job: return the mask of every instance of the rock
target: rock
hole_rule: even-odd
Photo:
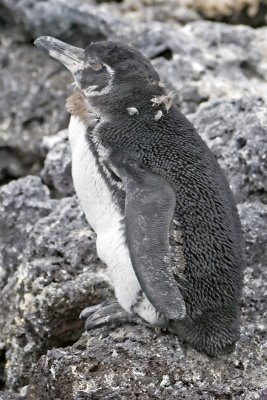
[[[180,99],[178,103],[184,113],[188,114],[195,112],[199,104],[206,101],[225,97],[238,98],[246,96],[262,97],[266,101],[266,84],[267,72],[265,54],[267,49],[266,28],[254,30],[244,26],[232,26],[204,21],[198,21],[186,25],[176,31],[153,25],[149,29],[152,43],[154,40],[154,36],[162,38],[157,41],[161,44],[160,53],[152,55],[155,66],[158,70],[167,88],[177,90]],[[143,32],[140,36],[140,43],[145,36]]]
[[[247,97],[236,100],[226,99],[215,100],[202,105],[195,114],[190,115],[190,119],[218,159],[220,164],[227,176],[236,199],[237,203],[241,203],[247,200],[259,199],[266,204],[267,200],[267,143],[266,139],[267,135],[267,120],[266,105],[261,98]]]
[[[41,357],[35,366],[28,387],[27,396],[29,400],[37,398],[41,400],[61,398],[65,400],[76,399],[137,399],[195,399],[230,398],[232,395],[235,399],[254,398],[264,386],[266,370],[263,352],[264,344],[257,344],[258,337],[254,337],[253,332],[243,337],[235,352],[217,359],[211,359],[192,350],[182,350],[176,337],[143,327],[126,325],[122,328],[113,330],[107,337],[103,328],[85,335],[71,347],[49,351],[46,356]],[[168,375],[167,385],[161,383],[166,381],[166,375]]]
[[[41,168],[44,157],[39,150],[39,142],[44,135],[55,134],[61,129],[67,126],[68,118],[64,105],[68,90],[67,86],[71,81],[69,74],[58,67],[57,63],[41,54],[37,53],[33,45],[27,42],[19,41],[12,30],[0,28],[1,32],[1,48],[3,57],[6,57],[6,65],[1,72],[0,88],[2,95],[0,99],[1,116],[0,121],[0,185],[12,179],[26,175],[38,173]]]
[[[264,392],[267,369],[265,361],[266,353],[265,346],[267,334],[267,326],[266,295],[267,291],[266,258],[266,232],[263,228],[267,221],[267,205],[258,201],[239,204],[239,209],[246,242],[248,265],[245,271],[245,284],[242,303],[242,330],[241,339],[233,353],[216,359],[211,359],[191,349],[182,348],[175,336],[141,326],[127,325],[107,332],[104,328],[85,334],[74,344],[70,347],[50,351],[39,359],[33,370],[27,392],[27,399],[82,399],[99,398],[134,399],[138,396],[143,399],[172,399],[183,398],[189,400],[193,399],[229,398],[233,395],[236,400],[258,398]]]
[[[0,287],[2,288],[6,284],[7,280],[13,273],[20,262],[23,252],[29,239],[29,235],[37,221],[41,218],[46,216],[52,212],[56,202],[51,200],[48,188],[42,184],[39,177],[29,176],[13,182],[0,188],[0,224],[1,228],[0,233]]]
[[[11,394],[10,392],[10,394],[3,392],[0,391],[0,400],[23,400],[26,398],[19,396],[21,395]]]
[[[34,38],[44,35],[53,36],[66,39],[71,38],[80,41],[82,37],[87,40],[86,44],[93,40],[93,41],[106,39],[110,36],[118,29],[121,33],[123,29],[127,29],[126,23],[117,19],[110,13],[96,6],[91,2],[71,0],[67,3],[63,0],[49,0],[45,2],[40,0],[32,2],[31,0],[1,0],[2,5],[7,8],[10,13],[15,17],[16,21],[22,23],[26,31],[30,33]]]
[[[223,0],[219,1],[213,0],[168,0],[167,2],[162,0],[147,0],[131,1],[127,0],[114,7],[114,3],[109,9],[136,22],[161,21],[172,23],[179,22],[183,24],[203,18],[205,19],[231,23],[236,24],[246,24],[254,27],[258,27],[266,24],[267,4],[266,0]]]
[[[56,62],[35,48],[32,43],[32,38],[47,34],[52,35],[84,47],[94,40],[106,39],[118,30],[122,36],[124,31],[128,29],[126,24],[115,19],[112,15],[88,4],[79,4],[75,1],[68,2],[51,0],[46,2],[29,0],[13,1],[0,0],[0,6],[2,10],[1,19],[4,23],[0,27],[1,36],[0,49],[0,64],[3,68],[0,84],[1,97],[0,102],[1,115],[0,124],[0,184],[25,175],[38,173],[42,167],[43,157],[39,150],[39,142],[43,136],[57,133],[61,129],[67,128],[69,118],[64,106],[72,80],[70,74]]]
[[[45,137],[41,145],[44,150],[49,151],[45,160],[43,169],[40,174],[44,183],[49,187],[54,197],[60,197],[71,196],[75,193],[72,180],[71,169],[71,152],[67,137],[67,131],[63,131],[56,135],[49,137]]]
[[[103,328],[84,335],[78,340],[82,330],[78,315],[82,307],[97,303],[112,294],[108,289],[103,269],[95,254],[94,236],[84,218],[75,196],[49,201],[49,192],[37,177],[27,177],[2,187],[2,204],[9,205],[11,197],[16,199],[16,207],[4,208],[4,214],[7,221],[10,211],[24,214],[32,221],[18,264],[4,286],[0,300],[0,306],[3,315],[0,319],[1,336],[5,342],[6,371],[6,386],[15,389],[28,384],[26,399],[57,399],[112,398],[116,392],[117,399],[140,395],[142,399],[157,398],[210,399],[215,396],[229,398],[231,393],[238,399],[251,399],[263,390],[266,372],[264,344],[267,336],[266,315],[267,294],[265,265],[266,257],[266,236],[267,206],[258,199],[253,202],[249,200],[239,205],[239,210],[245,235],[248,263],[245,273],[245,286],[242,303],[242,335],[234,353],[213,361],[193,350],[183,348],[175,336],[156,330],[138,326],[128,325],[109,331]],[[54,161],[49,155],[64,139],[64,132],[43,141],[43,148],[48,151],[47,166]],[[40,201],[40,196],[49,205],[47,215],[43,216]],[[36,188],[30,192],[31,201],[29,205],[26,195],[29,187]],[[55,167],[55,176],[59,171]],[[14,195],[19,192],[20,198]]]
[[[5,357],[8,362],[5,369],[6,384],[13,389],[27,384],[27,379],[31,367],[46,350],[54,346],[69,344],[77,339],[81,333],[82,321],[78,319],[80,311],[87,306],[101,301],[110,295],[103,268],[96,255],[94,234],[86,222],[75,197],[53,200],[49,198],[49,190],[43,185],[38,177],[27,177],[3,186],[1,190],[1,203],[3,208],[1,214],[3,230],[3,259],[0,267],[5,279],[1,280],[2,288],[0,302],[1,315],[0,320],[1,340],[5,341]]]
[[[71,90],[70,86],[72,79],[69,73],[55,61],[32,46],[32,38],[47,34],[52,35],[76,45],[84,47],[93,40],[109,39],[130,42],[152,59],[169,91],[173,89],[179,93],[178,103],[184,113],[194,113],[200,104],[209,99],[227,96],[239,98],[248,95],[260,96],[267,100],[267,70],[265,56],[267,50],[266,27],[255,30],[244,26],[234,26],[197,20],[199,18],[192,3],[190,7],[177,1],[165,3],[157,2],[145,7],[141,3],[104,3],[99,5],[94,1],[77,0],[63,1],[0,0],[4,24],[0,28],[1,32],[0,63],[3,67],[2,79],[0,83],[1,96],[0,105],[2,116],[0,123],[0,184],[27,174],[35,174],[40,171],[44,159],[39,147],[40,139],[46,135],[52,135],[67,127],[69,118],[64,108],[65,101]],[[180,22],[195,21],[182,26],[168,22],[166,9],[170,8],[171,16],[181,15],[179,6],[194,14]],[[143,23],[136,24],[138,18],[128,18],[130,10],[138,12],[145,16]],[[151,10],[155,10],[151,17],[146,16]],[[161,13],[162,17],[156,18]]]
[[[266,18],[267,8],[267,4],[266,0],[223,0],[219,2],[215,0],[196,0],[198,1],[191,0],[188,5],[193,7],[203,16],[208,19],[213,19],[219,21],[242,24],[246,24],[250,25],[254,27],[265,25],[267,20]]]
[[[246,238],[246,244],[247,262],[249,266],[253,269],[254,276],[258,278],[259,274],[259,271],[256,271],[256,265],[260,264],[264,266],[267,262],[267,249],[266,245],[267,241],[267,232],[266,228],[267,212],[267,204],[264,204],[258,200],[254,202],[247,201],[243,203],[238,205],[239,214],[242,221],[242,225],[244,234]],[[263,270],[263,276],[265,273]],[[260,285],[263,286],[263,283]],[[267,279],[265,282],[267,283]]]
[[[0,0],[0,66],[2,70],[0,108],[2,112],[0,123],[0,184],[20,177],[0,188],[0,386],[20,394],[0,392],[0,400],[31,399],[37,400],[76,399],[194,399],[199,400],[224,399],[249,400],[262,398],[266,394],[267,280],[265,265],[267,261],[266,246],[267,201],[266,190],[266,153],[267,53],[266,26],[259,29],[202,21],[203,16],[226,21],[235,18],[239,20],[250,13],[248,23],[260,25],[266,13],[263,0],[246,2],[250,6],[245,10],[243,0],[214,2],[172,0],[168,2],[150,0],[106,3],[99,0],[62,1]],[[72,79],[67,71],[33,46],[32,39],[43,34],[54,35],[75,45],[84,46],[92,40],[108,39],[130,41],[153,61],[168,89],[178,92],[177,103],[188,116],[217,157],[229,180],[236,198],[244,232],[247,257],[245,272],[241,319],[242,325],[241,339],[233,353],[214,360],[183,346],[176,337],[161,331],[128,324],[109,331],[103,328],[84,335],[79,313],[85,306],[92,305],[112,296],[104,266],[96,257],[95,236],[85,219],[75,195],[71,178],[70,150],[65,130],[69,117],[63,108]],[[229,16],[228,5],[236,12]],[[41,175],[19,178],[30,173]]]

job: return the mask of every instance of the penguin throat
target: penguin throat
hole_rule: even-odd
[[[81,90],[77,89],[67,98],[66,104],[66,109],[72,116],[77,117],[82,121],[86,128],[93,128],[99,123],[101,119],[99,114],[96,108],[91,105],[87,98]]]

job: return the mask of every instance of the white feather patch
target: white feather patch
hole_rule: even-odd
[[[134,114],[139,114],[138,110],[136,109],[138,108],[133,107],[129,107],[128,109],[127,107],[128,114],[131,116],[136,115]]]
[[[155,118],[155,121],[157,121],[163,116],[163,112],[161,110],[157,110],[159,111],[155,114],[154,120]]]

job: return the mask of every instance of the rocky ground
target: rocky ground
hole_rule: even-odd
[[[0,292],[0,400],[24,399],[43,400],[128,399],[267,400],[267,228],[267,57],[266,3],[262,1],[148,1],[124,1],[118,2],[59,0],[36,1],[24,0],[0,0],[0,66],[1,70],[0,129]],[[109,331],[99,329],[91,333],[83,333],[79,313],[85,306],[95,304],[112,295],[106,279],[105,268],[96,255],[94,234],[85,220],[72,187],[70,151],[66,135],[68,116],[64,109],[65,99],[71,90],[71,79],[68,73],[33,46],[33,39],[42,34],[49,34],[83,47],[92,40],[107,39],[126,40],[142,50],[152,60],[167,88],[177,91],[176,102],[196,127],[217,157],[229,180],[237,202],[245,236],[247,260],[242,306],[242,336],[234,353],[217,359],[211,359],[191,349],[182,348],[175,336],[140,326],[129,325]]]

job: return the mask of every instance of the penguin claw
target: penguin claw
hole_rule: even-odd
[[[101,308],[103,303],[101,303],[96,305],[88,307],[87,307],[83,310],[82,311],[79,316],[80,319],[85,318],[87,318],[92,314],[97,311]]]
[[[97,305],[85,308],[80,314],[80,318],[86,318],[85,325],[85,330],[87,331],[95,329],[104,326],[108,326],[121,325],[122,323],[129,322],[131,318],[130,314],[123,310],[117,301],[113,300],[109,300],[104,302]]]

